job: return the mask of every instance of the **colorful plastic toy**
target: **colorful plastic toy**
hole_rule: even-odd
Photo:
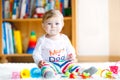
[[[35,67],[30,70],[30,74],[32,78],[37,78],[41,77],[41,69]]]
[[[104,69],[103,71],[102,69],[101,76],[101,77],[105,78],[114,79],[114,76],[112,75],[113,73],[108,69]]]
[[[112,73],[113,72],[109,71],[107,73],[106,71],[106,76],[104,77],[109,78],[114,78],[112,77]]]
[[[81,76],[84,80],[85,79],[92,77],[90,75],[90,73],[83,72]]]
[[[20,79],[20,73],[18,72],[12,72],[12,79]]]
[[[74,79],[76,78],[75,74],[73,73],[71,73],[69,77],[69,78]]]
[[[110,70],[115,74],[118,74],[118,66],[114,65],[116,66],[109,66]]]
[[[28,69],[24,69],[20,72],[21,78],[30,78],[30,70]]]
[[[36,45],[37,40],[36,35],[34,31],[32,31],[30,37],[29,45],[28,46],[27,53],[28,53],[32,54],[34,49]]]
[[[69,77],[70,76],[70,72],[68,71],[66,71],[65,74],[66,77]]]
[[[77,78],[76,77],[75,73],[71,73],[68,71],[66,71],[65,74],[66,77],[73,79]]]

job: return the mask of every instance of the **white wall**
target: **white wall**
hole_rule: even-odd
[[[77,25],[78,29],[77,32],[78,42],[77,40],[78,46],[77,44],[78,48],[78,51],[79,55],[84,55],[82,56],[88,55],[86,56],[90,55],[92,56],[95,55],[109,55],[109,26],[108,19],[109,21],[108,17],[109,19],[108,10],[108,0],[77,0]]]

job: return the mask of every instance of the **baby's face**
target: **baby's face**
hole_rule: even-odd
[[[60,33],[64,25],[63,20],[59,17],[52,17],[48,19],[43,23],[43,28],[47,34],[51,36],[56,35]]]

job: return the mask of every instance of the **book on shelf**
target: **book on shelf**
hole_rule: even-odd
[[[3,46],[2,44],[3,52],[5,54],[7,54],[9,52],[7,48],[7,38],[6,31],[5,22],[3,22],[2,25],[2,42]]]
[[[14,30],[14,37],[15,41],[14,39],[15,43],[16,53],[21,54],[22,54],[22,46],[21,33],[19,30]]]
[[[31,17],[33,16],[36,5],[35,6],[36,2],[35,0],[30,0],[30,4],[29,2],[30,6],[29,9],[30,7],[29,12],[29,16],[28,14],[29,18],[33,18]]]
[[[13,37],[12,32],[12,25],[10,23],[6,22],[8,30],[8,39],[9,43],[8,41],[10,53],[11,54],[15,53],[14,52],[14,48],[13,39],[12,35]]]
[[[4,14],[3,14],[5,19],[11,18],[10,17],[10,1],[8,0],[3,0],[3,8]]]
[[[30,0],[27,0],[26,3],[26,5],[25,16],[26,17],[28,18],[29,17],[30,7]]]
[[[58,0],[56,0],[55,5],[55,9],[60,10],[60,1]]]
[[[61,12],[65,17],[64,12],[64,0],[60,0],[60,10]]]
[[[15,41],[14,36],[14,29],[12,27],[12,40],[14,53],[16,53]]]
[[[14,0],[12,10],[12,19],[17,19],[18,17],[19,9],[18,11],[19,7],[18,9],[19,5],[19,0]]]
[[[3,20],[5,18],[4,15],[4,11],[5,13],[4,8],[4,0],[2,0],[2,16]]]
[[[68,8],[69,6],[69,0],[64,0],[64,8]]]
[[[71,0],[2,0],[2,14],[3,18],[7,19],[9,18],[14,19],[21,18],[19,19],[30,18],[36,18],[36,17],[33,16],[36,14],[42,14],[40,13],[44,14],[44,12],[45,12],[52,9],[57,9],[61,11],[64,16],[70,16],[71,14]],[[43,16],[39,16],[41,17]],[[38,16],[37,19],[38,18],[39,18]]]
[[[12,18],[12,16],[13,4],[14,0],[10,0],[10,18]]]
[[[16,53],[21,54],[22,52],[22,46],[21,33],[19,30],[16,30],[12,28],[13,25],[11,23],[7,22],[3,22],[2,25],[2,41],[3,47],[2,45],[3,50],[3,54],[12,54]]]
[[[14,48],[13,39],[12,32],[12,28],[11,24],[7,22],[3,22],[2,25],[2,38],[3,42],[2,40],[3,44],[3,53],[6,54],[13,54],[14,52]]]
[[[48,8],[49,10],[54,9],[55,9],[55,1],[53,0],[49,0],[48,5],[49,3],[48,7],[50,8]]]
[[[26,1],[27,0],[22,0],[20,13],[20,19],[23,19],[26,14],[25,15],[26,8],[26,4],[27,6]]]
[[[64,0],[64,15],[67,16],[71,16],[71,0]]]

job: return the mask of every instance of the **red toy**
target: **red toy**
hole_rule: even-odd
[[[74,73],[71,73],[69,76],[69,78],[75,79],[76,77]]]
[[[37,7],[35,10],[35,12],[33,16],[35,18],[39,18],[43,17],[43,15],[45,12],[44,8],[42,7]]]

